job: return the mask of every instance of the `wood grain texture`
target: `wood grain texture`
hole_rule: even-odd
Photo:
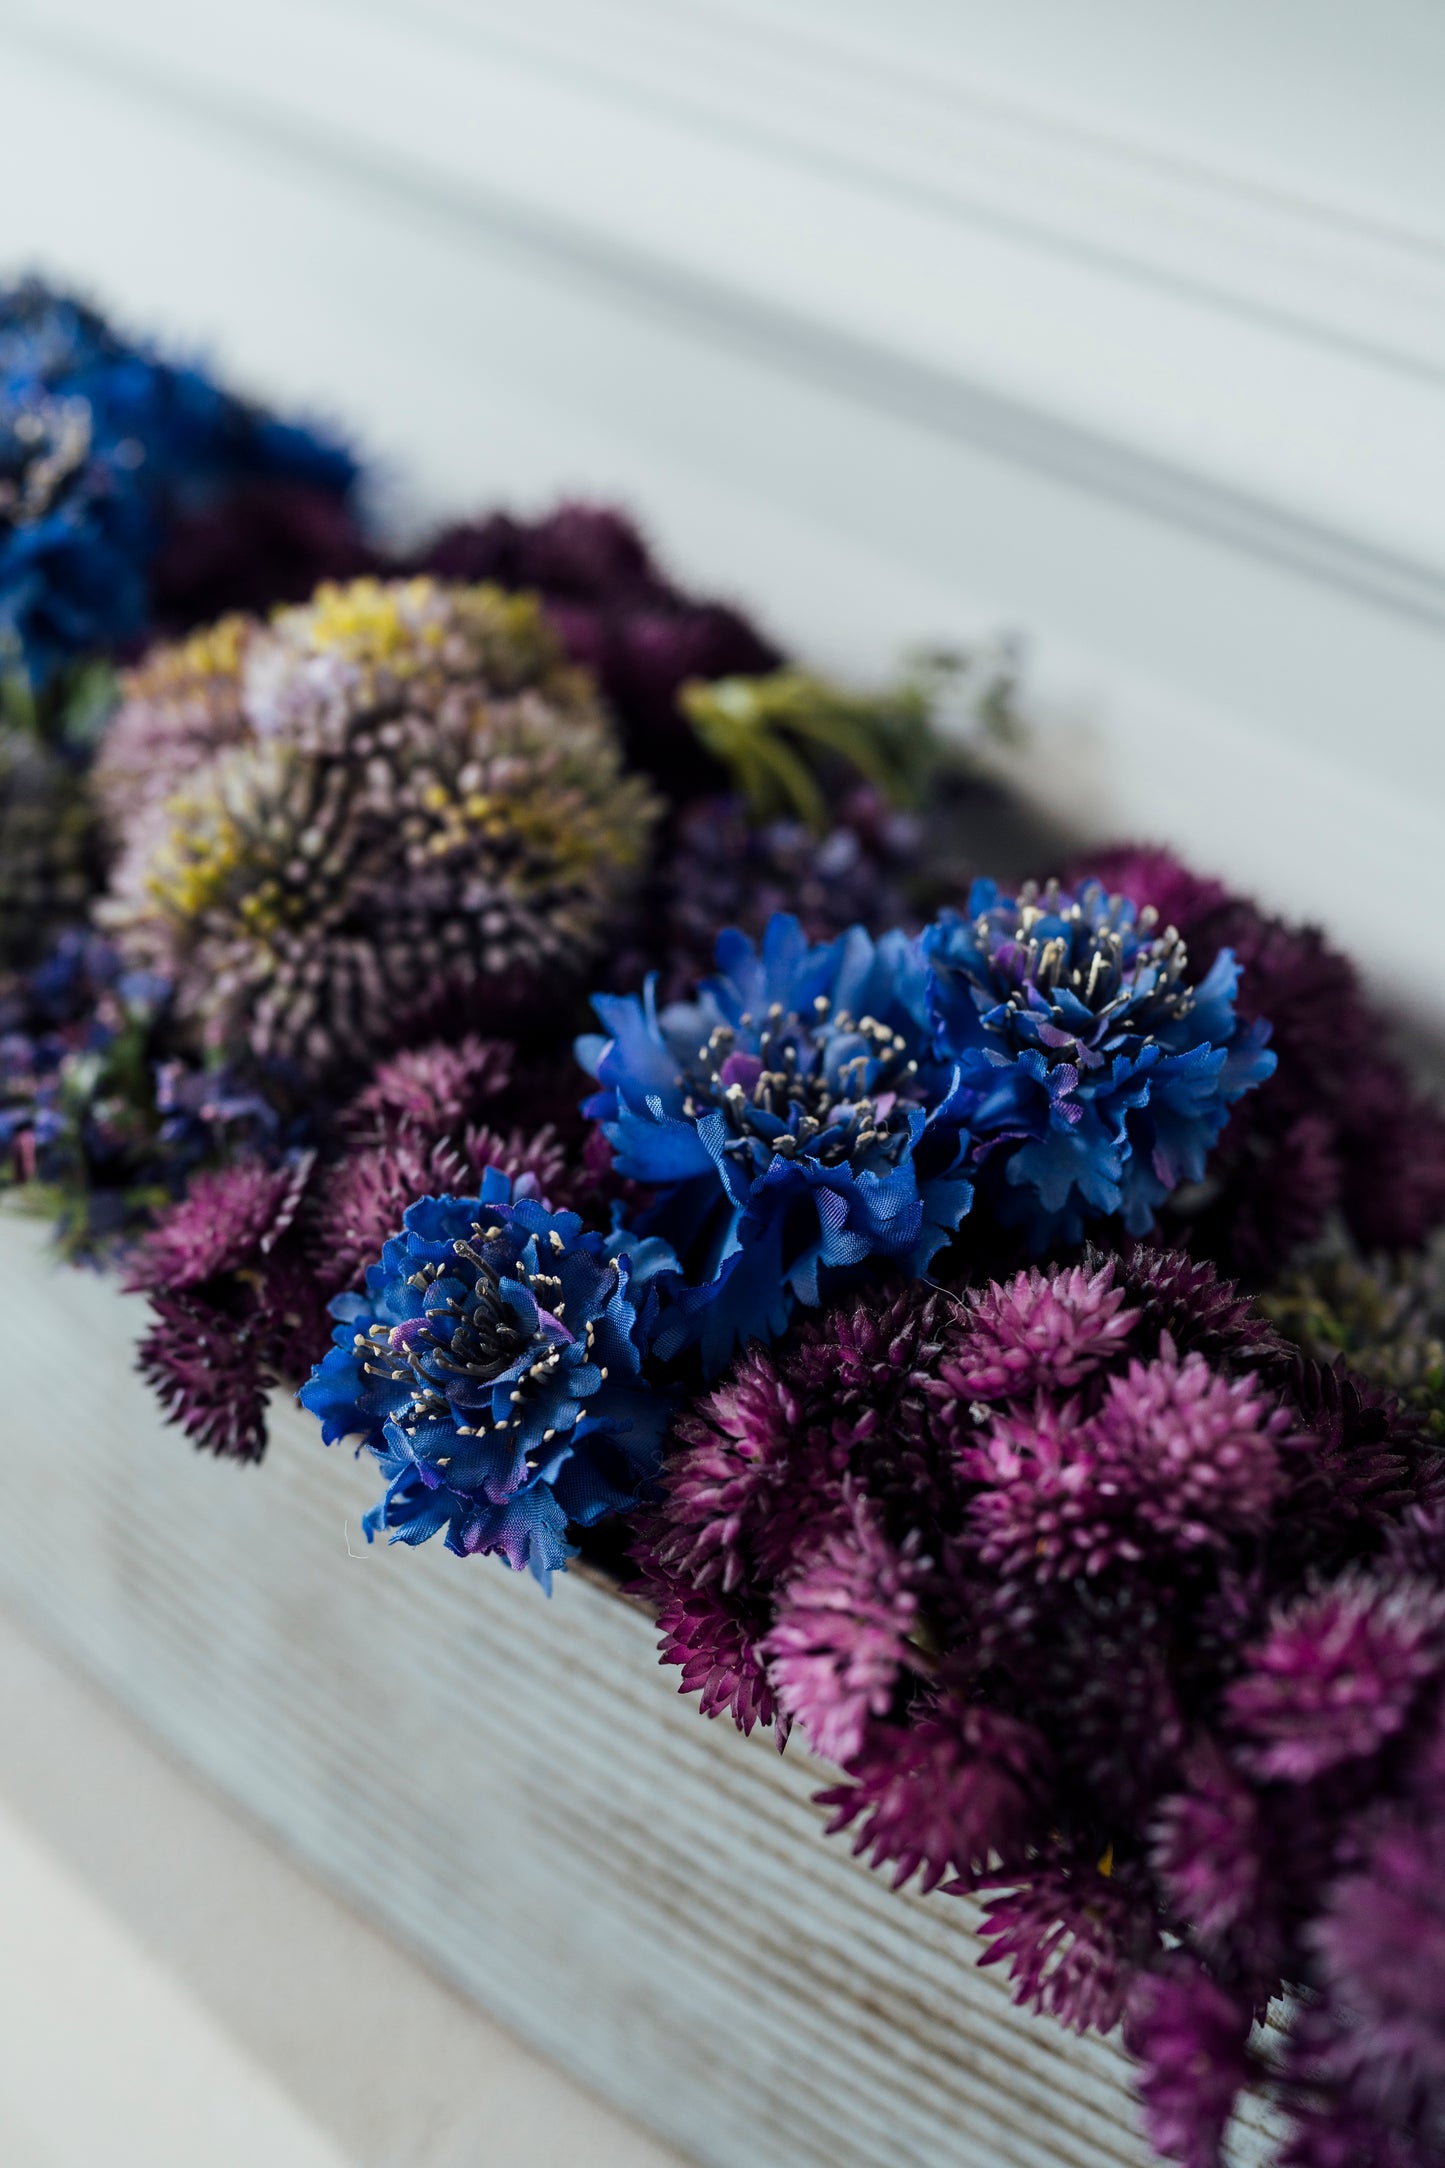
[[[102,1279],[51,1269],[38,1227],[0,1217],[0,1304],[8,1357],[10,1506],[0,1521],[0,1594],[287,1848],[520,2034],[710,2168],[1118,2168],[1145,2162],[1123,2057],[1113,2042],[1080,2041],[1015,2009],[997,1972],[978,1970],[969,1909],[955,1900],[895,1893],[819,1832],[816,1763],[700,1719],[657,1665],[651,1621],[607,1590],[574,1574],[548,1603],[530,1582],[437,1551],[364,1550],[357,1525],[375,1481],[295,1411],[278,1410],[271,1458],[261,1470],[211,1465],[162,1428],[130,1365],[138,1308]],[[1262,2122],[1236,2133],[1239,2168],[1266,2158]]]

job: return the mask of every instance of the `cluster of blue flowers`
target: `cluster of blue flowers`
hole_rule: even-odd
[[[285,478],[343,495],[355,481],[356,464],[343,448],[236,399],[194,367],[176,366],[121,340],[95,311],[32,280],[0,292],[0,669],[20,669],[39,688],[70,660],[113,648],[142,631],[148,612],[147,568],[172,520],[244,477]]]
[[[1114,1216],[1134,1235],[1149,1231],[1154,1209],[1179,1183],[1197,1181],[1234,1101],[1273,1071],[1267,1025],[1237,1025],[1234,959],[1224,950],[1197,986],[1178,935],[1093,881],[1072,892],[1029,884],[1012,897],[985,880],[973,886],[967,915],[945,913],[921,935],[848,933],[810,945],[794,918],[775,916],[760,947],[729,931],[695,1000],[657,1010],[654,994],[594,999],[603,1032],[578,1041],[578,1057],[601,1087],[584,1105],[610,1146],[616,1173],[651,1192],[635,1232],[602,1237],[489,1173],[481,1197],[422,1199],[369,1275],[366,1295],[338,1297],[336,1345],[301,1394],[330,1441],[359,1433],[390,1479],[367,1530],[414,1543],[442,1530],[455,1551],[497,1551],[545,1579],[569,1556],[565,1531],[636,1501],[656,1472],[671,1402],[653,1387],[688,1361],[711,1379],[750,1341],[775,1341],[798,1307],[817,1308],[880,1264],[919,1278],[976,1203],[1037,1255],[1078,1240],[1087,1222]]]
[[[672,1242],[686,1274],[656,1350],[666,1358],[695,1343],[711,1378],[747,1340],[776,1338],[796,1305],[818,1306],[872,1258],[921,1276],[985,1186],[991,1218],[1019,1230],[1035,1255],[1081,1238],[1086,1221],[1117,1214],[1133,1235],[1150,1230],[1154,1208],[1180,1183],[1196,1180],[1236,1098],[1273,1072],[1266,1025],[1237,1029],[1233,1000],[1238,971],[1226,950],[1196,988],[1178,935],[1093,882],[1071,896],[1054,883],[1007,897],[983,880],[973,885],[967,917],[946,912],[916,940],[895,932],[875,944],[859,929],[810,948],[793,919],[774,919],[759,954],[736,933],[721,937],[717,973],[691,1002],[657,1013],[650,996],[595,1001],[606,1034],[579,1041],[578,1056],[603,1087],[585,1109],[600,1121],[620,1173],[651,1188],[657,1200],[640,1224]]]

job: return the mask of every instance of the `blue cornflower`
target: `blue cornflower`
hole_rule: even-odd
[[[760,952],[738,931],[725,932],[716,944],[717,975],[702,984],[696,1000],[656,1011],[651,981],[644,997],[597,997],[593,1004],[606,1033],[578,1040],[578,1058],[604,1087],[584,1109],[600,1121],[619,1172],[655,1190],[658,1203],[639,1225],[663,1235],[679,1254],[685,1278],[654,1345],[664,1359],[696,1342],[708,1376],[721,1371],[739,1344],[780,1334],[797,1302],[814,1307],[869,1259],[878,1259],[920,1274],[968,1210],[973,1190],[959,1169],[964,1146],[951,1071],[930,1058],[925,974],[915,944],[898,931],[875,942],[858,926],[826,944],[809,946],[796,919],[779,913],[769,923]]]
[[[32,279],[0,292],[0,668],[21,668],[38,688],[69,660],[113,647],[143,629],[149,604],[148,569],[177,515],[211,504],[240,482],[261,478],[298,483],[343,498],[356,480],[356,463],[342,447],[236,398],[195,367],[173,364],[122,340],[96,312]]]
[[[0,667],[21,663],[38,683],[67,658],[113,645],[140,628],[146,600],[143,566],[155,540],[152,507],[139,479],[138,463],[126,447],[97,445],[91,408],[83,397],[54,395],[29,383],[0,380]]]
[[[1239,1097],[1274,1073],[1267,1023],[1239,1027],[1233,1005],[1239,974],[1231,950],[1221,950],[1201,983],[1191,983],[1185,946],[1173,928],[1157,932],[1157,915],[1087,880],[1074,892],[1028,882],[1015,898],[982,879],[971,890],[967,917],[947,911],[923,934],[936,1057],[957,1065],[977,1162],[989,1168],[989,1203],[1004,1222],[1022,1226],[1035,1249],[1081,1237],[1086,1220],[1118,1213],[1130,1234],[1148,1233],[1155,1209],[1178,1185],[1203,1179],[1206,1157]]]
[[[335,1345],[300,1391],[301,1403],[320,1419],[325,1443],[358,1433],[389,1479],[385,1499],[365,1517],[366,1534],[416,1544],[442,1531],[456,1554],[500,1552],[514,1569],[529,1568],[544,1587],[574,1552],[565,1539],[569,1521],[584,1527],[635,1502],[657,1471],[672,1402],[643,1376],[644,1356],[674,1259],[662,1242],[584,1232],[579,1217],[512,1194],[508,1178],[489,1168],[479,1197],[425,1197],[407,1209],[402,1230],[367,1273],[367,1292],[334,1299]]]

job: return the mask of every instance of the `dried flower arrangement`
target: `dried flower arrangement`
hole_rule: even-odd
[[[215,1454],[259,1460],[278,1385],[381,1468],[369,1536],[498,1558],[544,1583],[581,1551],[630,1581],[705,1715],[802,1737],[835,1767],[829,1826],[895,1880],[982,1899],[988,1962],[1007,1966],[1019,2001],[1076,2029],[1123,2027],[1159,2154],[1210,2168],[1242,2089],[1268,2092],[1288,2122],[1281,2168],[1422,2168],[1445,2160],[1436,1779],[1445,1753],[1445,1118],[1413,1085],[1344,956],[1156,850],[1118,848],[1001,884],[984,864],[1009,809],[937,719],[951,698],[993,730],[1012,717],[1012,657],[934,658],[871,698],[809,677],[733,609],[680,594],[621,514],[574,505],[530,526],[496,514],[392,561],[351,518],[346,456],[121,343],[90,313],[32,286],[0,300],[0,592],[14,741],[0,747],[0,828],[21,838],[0,888],[0,1135],[12,1180],[59,1210],[73,1251],[114,1253],[153,1313],[140,1361],[171,1418]],[[107,720],[93,670],[128,663]],[[1288,2020],[1269,2046],[1255,2023],[1282,1996]]]

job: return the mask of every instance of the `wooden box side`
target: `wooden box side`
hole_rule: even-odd
[[[812,1798],[822,1766],[700,1717],[657,1663],[652,1622],[608,1589],[573,1574],[548,1602],[530,1581],[440,1552],[364,1546],[358,1524],[377,1480],[291,1406],[277,1408],[271,1456],[261,1470],[211,1464],[163,1426],[132,1365],[140,1306],[102,1278],[53,1268],[38,1226],[0,1215],[0,1302],[10,1360],[11,1510],[0,1518],[0,1594],[284,1845],[518,2032],[662,2135],[716,2168],[1138,2168],[1146,2161],[1124,2056],[1113,2041],[1081,2040],[1014,2008],[998,1971],[980,1971],[969,1906],[895,1891],[822,1836]],[[1265,2159],[1263,2120],[1250,2113],[1234,2136],[1239,2168]]]

